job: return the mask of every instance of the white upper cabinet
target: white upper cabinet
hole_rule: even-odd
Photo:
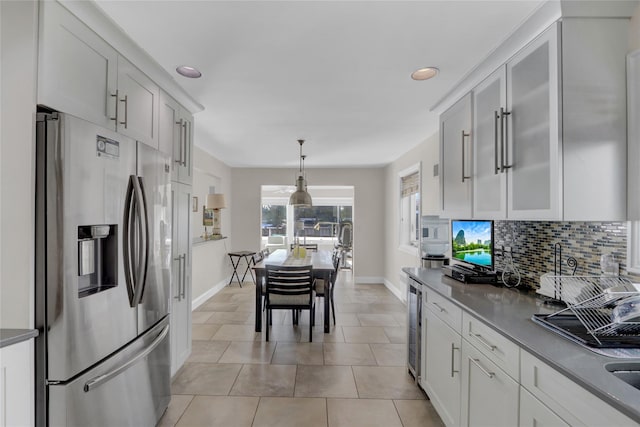
[[[474,209],[473,214],[475,218],[503,219],[560,219],[561,214],[559,170],[560,136],[558,130],[558,60],[557,27],[554,25],[515,55],[506,65],[501,67],[473,90],[474,98]]]
[[[119,55],[118,62],[117,123],[117,131],[123,134],[155,148],[159,147],[158,129],[159,87],[141,71],[123,57]]]
[[[148,77],[58,2],[46,1],[40,4],[40,23],[37,103],[84,119],[128,136],[155,148],[159,147],[158,129],[159,87]]]
[[[180,182],[188,185],[192,184],[193,176],[193,168],[192,164],[193,156],[193,117],[176,101],[164,92],[161,92],[160,103],[160,150],[168,154],[172,155],[172,181]]]
[[[471,94],[467,94],[441,115],[440,120],[440,177],[441,197],[440,206],[442,211],[441,216],[447,218],[470,218],[472,206],[472,155],[471,132]]]
[[[181,112],[181,105],[165,92],[161,90],[160,94],[159,117],[159,150],[169,155],[173,156],[175,141],[178,141],[180,137],[181,128],[179,124],[179,120]],[[175,180],[172,173],[172,180],[175,181]]]
[[[640,115],[640,49],[628,55],[627,63],[628,95],[628,172],[628,184],[627,188],[628,206],[628,220],[640,220],[640,192],[637,191],[640,186],[640,123],[637,119]]]
[[[179,138],[174,145],[173,164],[174,167],[172,176],[174,180],[186,184],[191,185],[193,180],[193,117],[186,110],[182,109],[177,124],[181,128]]]
[[[606,220],[617,221],[626,220],[627,132],[627,107],[626,62],[629,19],[565,19],[562,23],[562,153],[564,220]]]
[[[37,103],[68,113],[108,128],[115,129],[115,95],[117,88],[118,53],[101,38],[58,3],[53,1],[40,2],[40,18],[38,88]]]
[[[506,219],[506,170],[501,167],[505,164],[504,152],[504,123],[506,100],[506,70],[504,65],[473,90],[473,114],[474,160],[473,211],[476,218]]]
[[[473,130],[472,134],[474,163],[472,184],[473,188],[473,217],[495,219],[600,221],[626,220],[626,143],[625,46],[628,21],[623,19],[585,18],[566,18],[555,23],[517,53],[473,90]]]
[[[507,107],[500,119],[504,127],[505,141],[503,145],[505,162],[501,164],[501,172],[507,175],[508,201],[507,217],[513,219],[562,219],[560,168],[559,99],[558,32],[557,25],[553,25],[540,36],[518,53],[507,65]]]

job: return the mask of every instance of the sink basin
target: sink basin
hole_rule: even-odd
[[[636,362],[632,363],[610,363],[605,365],[605,367],[611,374],[635,388],[640,390],[640,363]]]

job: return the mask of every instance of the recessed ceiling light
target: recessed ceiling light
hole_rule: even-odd
[[[197,78],[201,77],[202,73],[195,68],[190,66],[182,65],[176,68],[177,73],[178,73],[183,76],[190,78]]]
[[[415,80],[427,80],[437,75],[439,71],[439,69],[435,67],[424,67],[426,68],[422,68],[415,71],[411,74],[411,78]]]

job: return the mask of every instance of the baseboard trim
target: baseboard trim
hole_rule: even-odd
[[[406,295],[399,290],[393,283],[388,280],[384,279],[383,283],[387,289],[403,303],[406,304]]]
[[[354,278],[354,283],[359,284],[383,284],[384,280],[382,277],[374,277],[358,276]]]
[[[212,287],[204,293],[196,298],[192,300],[192,312],[213,296],[223,289],[229,282],[230,277],[218,283]]]

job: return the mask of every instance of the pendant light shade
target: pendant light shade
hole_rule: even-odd
[[[297,140],[300,145],[300,168],[298,177],[296,181],[296,191],[292,193],[289,200],[289,204],[295,206],[312,206],[312,201],[311,197],[307,191],[307,184],[304,176],[303,161],[304,157],[307,157],[302,155],[302,146],[305,140]]]

